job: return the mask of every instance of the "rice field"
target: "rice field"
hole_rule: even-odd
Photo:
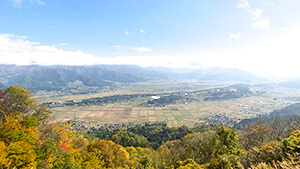
[[[201,119],[214,115],[223,114],[237,120],[254,117],[256,114],[269,112],[284,107],[292,102],[280,100],[274,101],[272,97],[252,96],[233,100],[219,101],[194,102],[189,104],[185,104],[169,105],[165,107],[136,107],[132,104],[128,103],[118,103],[101,106],[96,105],[90,106],[68,106],[52,108],[53,114],[52,122],[71,120],[77,119],[81,121],[89,122],[96,125],[110,124],[129,123],[158,122],[166,122],[170,126],[177,126],[181,125],[192,126],[193,124],[201,122]],[[254,111],[258,108],[261,111]]]
[[[201,94],[196,96],[201,101],[184,104],[167,105],[166,107],[144,107],[140,106],[140,100],[136,100],[136,102],[129,102],[117,103],[105,105],[75,106],[53,107],[52,122],[71,120],[75,119],[97,125],[109,124],[128,123],[159,122],[165,122],[170,126],[177,126],[181,125],[192,126],[196,123],[204,122],[203,118],[221,114],[238,121],[242,119],[255,117],[257,115],[271,112],[276,109],[280,109],[294,102],[291,101],[284,98],[288,97],[300,97],[300,90],[265,89],[256,87],[251,89],[256,93],[260,92],[265,94],[253,95],[249,97],[245,97],[237,99],[220,101],[203,101],[205,96]],[[196,82],[150,82],[120,86],[117,90],[111,91],[100,91],[94,94],[74,95],[66,93],[58,93],[50,95],[46,93],[41,94],[37,97],[40,102],[75,100],[81,100],[90,98],[129,94],[140,94],[151,93],[154,95],[161,93],[178,91],[183,92],[193,91],[229,85],[227,84],[200,83]]]

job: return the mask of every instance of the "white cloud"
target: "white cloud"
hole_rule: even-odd
[[[123,50],[121,49],[125,48],[120,45],[114,45],[113,47],[119,50]]]
[[[41,5],[45,5],[46,3],[44,1],[40,0],[10,0],[14,5],[14,6],[18,7],[18,8],[22,6],[22,2],[23,3],[27,1],[33,4],[35,3]]]
[[[21,5],[23,1],[24,0],[10,0],[13,2],[14,6],[19,7],[21,7]]]
[[[35,2],[39,4],[40,5],[44,5],[47,4],[43,1],[39,0],[34,0],[36,1],[32,0],[30,1],[34,3]]]
[[[263,11],[264,10],[260,9],[252,8],[250,11],[251,14],[254,20],[259,18],[261,15]]]
[[[251,7],[248,2],[247,0],[240,0],[236,7],[238,8],[242,8],[246,9],[250,16],[251,16],[252,20],[252,26],[256,27],[257,28],[265,28],[269,27],[270,23],[270,22],[269,18],[266,18],[262,19],[261,16],[263,12],[263,9],[255,8]]]
[[[163,66],[170,66],[180,64],[180,62],[170,62],[171,57],[166,55],[146,56],[122,56],[110,58],[111,57],[97,57],[93,55],[85,53],[79,50],[77,51],[72,51],[62,50],[54,46],[46,45],[40,45],[40,43],[28,41],[25,37],[21,37],[10,34],[0,34],[0,64],[5,64],[28,65],[33,64],[44,65],[86,65],[109,64],[135,64],[143,66],[156,66],[154,65]],[[126,47],[141,52],[151,51],[151,49],[146,47]],[[123,49],[125,46],[115,45],[115,48]],[[155,61],[152,61],[153,57]]]
[[[254,8],[250,6],[247,0],[242,0],[238,3],[237,4],[237,8],[245,8],[252,17],[253,21],[254,20],[258,19],[261,15],[263,11],[262,9]]]
[[[241,33],[238,33],[234,34],[230,34],[229,37],[233,39],[238,39],[242,37],[242,34]]]
[[[250,8],[250,6],[247,0],[242,0],[237,4],[237,8]]]
[[[144,34],[146,34],[146,32],[142,29],[140,29],[140,32]]]
[[[128,49],[129,49],[139,52],[148,52],[152,51],[152,49],[148,47],[132,47],[117,45],[116,45],[112,46],[112,47],[119,50]]]
[[[130,32],[126,31],[123,33],[126,35],[132,35]]]
[[[139,52],[148,52],[152,51],[152,49],[147,47],[129,47],[132,49]]]
[[[67,43],[61,43],[60,46],[69,46],[69,44]]]
[[[45,45],[41,45],[36,42],[31,42],[21,37],[9,34],[0,34],[0,63],[3,64],[29,65],[33,63],[41,65],[80,65],[99,64],[101,63],[101,59],[89,54],[84,53],[80,51],[67,51],[59,49],[54,46]]]
[[[268,28],[270,26],[270,22],[269,18],[263,18],[265,19],[261,19],[253,23],[252,22],[252,26],[259,28]]]

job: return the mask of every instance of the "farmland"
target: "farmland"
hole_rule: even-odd
[[[282,108],[298,101],[288,98],[298,98],[300,95],[300,91],[277,88],[272,88],[267,90],[262,87],[249,87],[250,93],[242,94],[239,90],[245,89],[238,87],[230,87],[232,84],[220,84],[189,82],[176,82],[169,86],[168,83],[141,83],[132,85],[122,86],[106,91],[100,90],[96,93],[80,95],[74,95],[62,94],[50,97],[43,96],[39,99],[41,103],[51,103],[64,102],[62,105],[51,106],[53,113],[52,122],[61,121],[70,121],[68,120],[83,122],[88,126],[101,126],[107,124],[135,123],[154,122],[165,122],[169,126],[178,126],[182,125],[191,126],[204,123],[222,123],[230,125],[243,119],[251,118],[272,112],[273,110]],[[165,98],[176,96],[178,99],[172,102],[163,102],[160,104],[153,104],[152,96],[161,96]],[[131,99],[124,99],[125,96]],[[112,103],[111,98],[115,100]]]

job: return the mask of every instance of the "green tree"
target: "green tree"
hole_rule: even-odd
[[[261,146],[266,143],[269,139],[268,137],[271,130],[270,128],[269,128],[264,124],[259,121],[252,123],[241,130],[242,133],[241,138],[241,146],[246,150],[248,150],[252,148],[257,146]]]
[[[210,161],[214,156],[216,149],[216,143],[217,143],[216,139],[217,139],[215,131],[207,131],[203,133],[195,133],[189,134],[184,137],[183,142],[185,149],[185,158],[190,158],[194,160],[198,163],[200,164],[204,164]]]
[[[222,126],[217,129],[216,134],[217,132],[217,137],[216,142],[217,140],[216,147],[216,153],[209,163],[208,166],[209,169],[213,169],[232,168],[243,168],[240,162],[240,159],[241,151],[238,147],[238,140],[236,130],[233,130],[225,126]]]
[[[277,141],[273,141],[269,143],[260,147],[255,147],[249,151],[248,155],[247,156],[247,162],[248,160],[247,166],[249,166],[251,164],[263,163],[263,162],[271,164],[274,161],[280,161],[284,158],[283,151],[282,152],[283,145],[281,142]]]
[[[184,149],[182,142],[179,140],[172,140],[174,141],[169,141],[164,144],[157,149],[158,154],[159,152],[160,161],[161,159],[160,165],[163,165],[160,167],[164,167],[174,165],[176,164],[176,162],[183,159]]]
[[[184,161],[178,161],[174,168],[177,169],[204,169],[201,165],[197,164],[194,160],[190,159],[188,159]]]
[[[39,124],[43,124],[46,123],[51,113],[47,108],[38,105],[35,98],[34,100],[32,97],[33,95],[27,90],[19,86],[11,86],[4,91],[0,91],[0,119],[5,119],[5,117],[9,115],[12,116],[25,118],[31,116],[35,116]]]
[[[290,136],[291,137],[289,137],[285,139],[284,138],[283,145],[284,146],[283,149],[284,153],[287,153],[285,154],[290,155],[295,158],[296,161],[300,161],[299,159],[300,155],[300,130],[295,130],[297,131],[292,132]]]
[[[226,154],[237,154],[239,153],[238,146],[238,140],[236,130],[233,130],[225,126],[221,126],[221,127],[217,129],[216,134],[217,132],[218,149],[216,153],[219,155]]]
[[[131,146],[138,147],[150,147],[150,143],[148,141],[145,137],[141,135],[137,135],[131,132],[129,132],[125,130],[120,130],[112,136],[112,141],[125,147]]]
[[[207,169],[228,169],[232,168],[237,169],[242,169],[244,168],[240,162],[239,156],[233,155],[234,154],[227,155],[229,154],[222,154],[224,155],[220,155],[215,158],[213,158],[207,166]]]

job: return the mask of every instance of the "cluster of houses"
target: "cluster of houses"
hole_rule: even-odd
[[[65,123],[72,125],[71,126],[73,127],[70,129],[78,131],[79,130],[87,129],[91,129],[93,126],[92,127],[90,122],[86,122],[82,121],[81,122],[77,122],[70,120]]]
[[[260,108],[251,106],[252,107],[250,107],[244,103],[238,104],[239,107],[241,107],[243,108],[239,111],[242,112],[249,114],[265,114]],[[264,105],[261,105],[263,106],[259,106],[262,108],[264,108]]]
[[[109,124],[104,124],[102,125],[97,123],[96,125],[91,123],[92,122],[87,122],[81,121],[79,122],[77,121],[70,120],[65,123],[72,125],[71,126],[72,128],[70,129],[78,131],[79,130],[84,130],[88,129],[93,130],[107,130],[111,131],[122,128],[125,128],[138,126],[145,125],[150,122],[138,123],[133,123],[131,122],[127,123]]]
[[[65,104],[63,102],[59,101],[55,102],[47,102],[42,104],[41,106],[46,106],[55,107],[62,106]]]
[[[251,106],[250,108],[248,105],[247,105],[243,103],[237,105],[240,107],[241,107],[240,113],[241,112],[248,114],[252,114],[254,116],[252,116],[253,118],[259,116],[264,115],[268,115],[272,112],[268,110],[269,111],[264,111],[260,110],[263,109],[267,106],[269,105],[272,106],[283,106],[281,107],[289,105],[289,103],[281,103],[278,105],[279,104],[275,102],[271,102],[271,103],[263,105],[259,105],[261,106],[259,108]],[[256,101],[262,103],[261,99]],[[276,98],[272,99],[275,101],[278,99]]]
[[[229,125],[234,124],[236,122],[242,120],[238,118],[233,118],[226,116],[225,112],[224,114],[218,114],[207,117],[206,117],[200,120],[206,121],[204,122],[207,124],[220,124],[225,125],[223,124]]]

